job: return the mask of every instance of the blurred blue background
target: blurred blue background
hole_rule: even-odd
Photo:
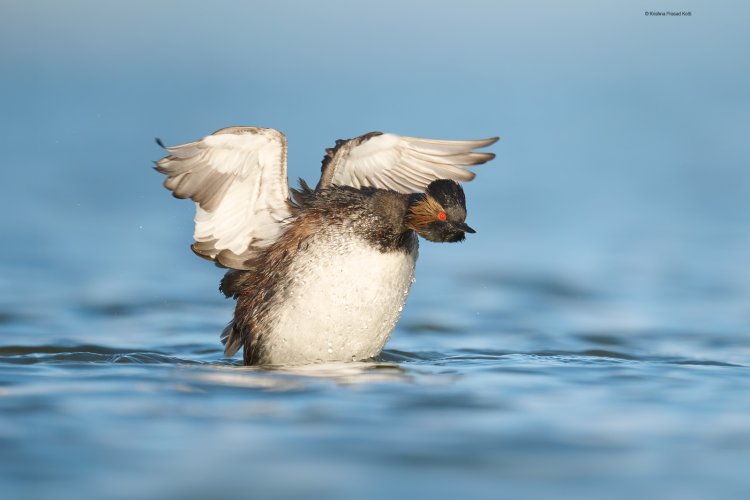
[[[750,410],[745,371],[750,362],[750,171],[747,133],[750,128],[750,8],[746,2],[559,2],[485,1],[159,2],[7,1],[0,6],[0,147],[2,151],[0,278],[0,332],[4,346],[84,346],[153,351],[194,361],[203,359],[174,347],[193,342],[208,350],[208,361],[221,359],[215,335],[232,310],[215,292],[221,272],[191,254],[193,204],[171,199],[150,167],[163,154],[153,137],[170,144],[188,142],[228,125],[276,127],[289,137],[289,175],[316,182],[324,147],[371,130],[449,139],[501,136],[495,161],[478,168],[476,181],[466,185],[470,224],[479,232],[462,245],[422,245],[416,284],[391,346],[397,352],[434,351],[437,355],[387,359],[417,378],[463,349],[501,350],[489,365],[493,370],[510,355],[572,350],[587,367],[589,348],[576,334],[594,336],[629,360],[674,359],[736,365],[741,370],[710,375],[729,381],[721,401],[733,400],[731,409],[710,403],[661,408],[678,421],[675,440],[638,449],[646,454],[616,465],[629,473],[605,483],[580,474],[590,462],[576,462],[576,450],[545,439],[541,427],[530,427],[528,436],[541,435],[535,456],[524,443],[507,448],[543,462],[558,453],[582,489],[534,476],[505,485],[511,493],[560,491],[601,493],[635,478],[664,497],[716,490],[732,496],[748,491],[735,455],[709,454],[724,478],[717,482],[698,473],[706,470],[701,454],[674,470],[666,458],[683,449],[670,447],[711,415],[720,421]],[[22,466],[39,460],[21,422],[7,418],[5,460]],[[24,393],[27,383],[48,395],[59,391],[13,368],[3,383]],[[646,416],[634,429],[602,430],[606,437],[621,431],[638,444],[655,442]],[[70,478],[81,472],[92,449],[108,457],[122,448],[80,444]],[[581,418],[608,419],[605,402],[583,395]],[[495,484],[489,475],[454,483],[457,491],[484,492]],[[514,382],[479,378],[461,391],[502,391]],[[34,351],[8,350],[8,361],[55,362]],[[11,474],[4,482],[16,492],[49,493]],[[353,415],[389,407],[362,396],[350,409]],[[170,492],[169,475],[143,482],[143,492]],[[737,434],[742,454],[748,452],[748,426],[730,418]],[[164,304],[173,314],[149,319],[140,313],[149,304]],[[716,393],[715,384],[700,377],[690,382],[697,395]],[[67,456],[53,439],[51,458],[40,467],[55,468]],[[329,402],[313,401],[325,408],[347,395],[324,385]],[[481,446],[467,446],[466,454],[496,462]],[[567,430],[556,406],[541,413]],[[650,11],[691,11],[691,16],[645,16]],[[656,378],[675,369],[672,364],[647,375],[636,369],[637,377]],[[169,345],[164,327],[188,335]],[[621,412],[637,411],[638,402],[610,404]],[[560,376],[575,389],[583,381],[553,372],[550,385]],[[111,423],[106,415],[85,425],[102,429]],[[673,386],[654,388],[655,401],[668,396]],[[344,493],[324,481],[320,491],[328,495]],[[27,410],[45,423],[57,414]],[[447,325],[460,331],[451,336],[433,335]],[[650,475],[637,475],[649,460],[657,464]],[[391,466],[379,462],[370,468],[387,475]],[[122,322],[124,311],[136,310],[134,323]],[[519,422],[538,415],[524,405]],[[126,391],[117,400],[137,402],[138,397]],[[10,391],[3,404],[19,409]],[[374,429],[351,426],[352,436]],[[232,396],[210,404],[231,406]],[[468,378],[465,364],[451,369]],[[518,381],[519,396],[529,387]],[[423,371],[410,372],[410,360]],[[333,446],[336,456],[350,456]]]
[[[748,228],[748,143],[750,70],[746,62],[748,7],[742,2],[680,4],[692,17],[646,17],[644,11],[660,7],[652,2],[469,2],[464,4],[425,2],[352,4],[348,2],[136,2],[5,2],[1,28],[4,199],[12,216],[3,218],[2,232],[13,242],[2,246],[3,261],[16,269],[25,262],[60,265],[88,284],[112,272],[132,276],[136,269],[178,261],[180,273],[211,273],[184,248],[190,239],[192,206],[166,200],[158,176],[147,167],[162,154],[152,138],[180,144],[234,123],[272,127],[285,131],[290,141],[290,178],[317,179],[322,151],[334,141],[375,129],[428,137],[467,138],[501,135],[496,162],[480,168],[478,181],[468,186],[470,216],[482,235],[458,249],[424,248],[423,255],[441,254],[454,263],[479,258],[533,266],[589,268],[603,251],[625,254],[641,251],[643,245],[669,246],[670,257],[680,258],[684,238],[693,237],[722,261],[731,250],[723,240],[730,231]]]

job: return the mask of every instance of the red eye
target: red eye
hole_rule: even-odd
[[[446,220],[446,216],[445,212],[440,212],[439,214],[438,212],[437,218],[442,221],[444,221]]]

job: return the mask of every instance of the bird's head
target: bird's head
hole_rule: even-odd
[[[413,196],[410,203],[407,219],[407,225],[421,236],[431,241],[438,242],[456,242],[465,240],[465,233],[475,233],[475,231],[465,223],[466,213],[465,195],[460,185],[452,180],[441,179],[431,182],[425,192]]]

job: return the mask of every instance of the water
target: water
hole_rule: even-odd
[[[217,336],[229,314],[230,304],[202,293],[216,283],[196,283],[196,300],[185,299],[166,285],[162,300],[121,295],[118,301],[70,297],[6,309],[2,316],[3,346],[0,350],[1,479],[9,498],[42,498],[85,486],[75,497],[242,497],[246,491],[277,497],[367,497],[428,495],[495,497],[499,488],[509,495],[624,497],[655,492],[673,498],[742,497],[748,490],[746,467],[750,442],[750,340],[747,329],[747,287],[739,291],[717,281],[676,291],[652,282],[654,298],[647,299],[564,278],[495,271],[450,273],[419,279],[394,337],[379,361],[270,370],[241,367],[239,360],[223,360]],[[602,275],[600,284],[614,284]]]
[[[1,7],[0,42],[4,76],[0,81],[3,216],[0,220],[0,473],[1,498],[343,498],[422,497],[521,498],[747,498],[750,494],[750,270],[750,175],[746,134],[750,105],[750,75],[741,53],[747,42],[745,5],[694,6],[691,19],[646,19],[640,7],[499,4],[350,6],[335,2],[319,7],[183,3],[110,5],[31,2]],[[379,360],[346,364],[260,370],[223,357],[218,337],[233,308],[216,290],[222,273],[189,252],[192,208],[169,197],[148,163],[161,155],[152,137],[176,144],[232,124],[271,126],[286,131],[290,142],[290,176],[315,181],[323,148],[336,139],[378,129],[434,137],[502,136],[494,163],[479,167],[477,180],[466,187],[470,225],[479,232],[460,245],[422,243],[415,284],[394,334]]]

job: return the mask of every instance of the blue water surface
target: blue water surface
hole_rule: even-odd
[[[276,498],[746,498],[750,496],[750,184],[750,67],[747,63],[749,9],[745,2],[484,2],[387,2],[318,2],[6,2],[0,8],[0,147],[2,151],[0,277],[0,495],[3,499]],[[381,358],[369,362],[268,369],[242,367],[239,359],[224,359],[218,337],[234,306],[216,291],[222,272],[191,253],[192,204],[172,199],[150,167],[163,153],[153,142],[184,143],[231,124],[275,127],[289,136],[289,175],[316,182],[323,150],[336,140],[375,130],[437,138],[503,137],[491,150],[497,155],[466,188],[469,224],[479,232],[460,245],[422,243],[415,284],[399,324]],[[692,15],[645,15],[677,8]]]

